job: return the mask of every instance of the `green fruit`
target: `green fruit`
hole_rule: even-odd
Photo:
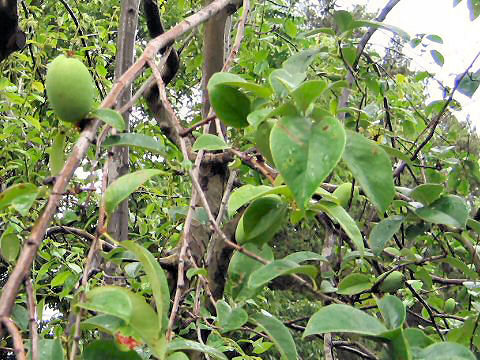
[[[456,303],[455,299],[451,298],[450,298],[446,300],[444,305],[444,309],[446,313],[453,313],[455,309]]]
[[[84,118],[92,108],[94,102],[95,90],[93,80],[88,70],[84,64],[77,59],[60,55],[51,62],[48,68],[46,79],[46,90],[49,101],[56,115],[63,121],[75,124]]]
[[[331,194],[334,196],[338,199],[341,206],[345,208],[347,207],[350,199],[352,186],[352,183],[344,183],[337,187],[337,189]],[[354,198],[358,196],[359,192],[357,188],[355,188],[353,196]]]
[[[403,274],[399,271],[394,271],[388,275],[379,286],[380,291],[387,293],[388,292],[394,292],[403,287]]]
[[[217,117],[227,125],[237,128],[243,128],[249,125],[247,117],[251,109],[251,103],[248,97],[236,88],[230,86],[219,84],[209,90],[210,103],[215,111]]]
[[[257,199],[252,202],[245,211],[240,220],[237,226],[235,235],[238,243],[243,244],[249,242],[254,243],[258,245],[262,245],[270,241],[282,226],[285,220],[287,207],[278,195],[269,195]]]
[[[270,133],[272,129],[276,122],[275,120],[271,119],[267,119],[260,124],[257,129],[254,136],[256,146],[259,151],[265,158],[270,164],[274,164],[273,159],[271,152],[270,145]]]

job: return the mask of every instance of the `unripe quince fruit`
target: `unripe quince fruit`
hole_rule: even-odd
[[[444,309],[446,313],[453,313],[456,305],[456,303],[455,299],[451,298],[450,298],[446,300],[444,304]]]
[[[65,122],[76,124],[86,116],[92,109],[95,93],[95,89],[93,80],[86,66],[80,61],[72,57],[67,57],[61,54],[49,64],[46,79],[46,88],[48,99],[54,111],[59,118]]]
[[[385,293],[390,292],[394,292],[403,287],[403,274],[399,271],[393,271],[393,272],[386,276],[386,277],[380,285],[379,287],[380,291],[384,292]]]

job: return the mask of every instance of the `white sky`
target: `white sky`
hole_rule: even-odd
[[[454,8],[452,0],[401,0],[393,9],[386,18],[385,23],[397,26],[409,33],[412,38],[418,33],[435,34],[441,36],[443,40],[443,44],[430,43],[432,44],[421,54],[422,46],[418,46],[413,50],[409,45],[404,48],[406,55],[413,58],[412,67],[419,70],[427,70],[445,85],[453,89],[455,76],[466,69],[480,50],[480,17],[471,22],[466,0],[464,0]],[[462,103],[463,111],[455,113],[458,119],[463,121],[469,116],[472,122],[480,133],[480,87],[471,99],[457,92],[454,98]],[[373,12],[384,7],[388,0],[338,0],[337,4],[348,10],[351,4],[366,4],[369,11]],[[369,43],[384,46],[388,44],[390,33],[378,29]],[[442,100],[442,93],[436,81],[430,81],[429,86],[429,92],[432,100]],[[443,67],[436,65],[430,54],[431,48],[440,51],[446,59]],[[480,60],[478,60],[472,68],[473,72],[480,68]]]

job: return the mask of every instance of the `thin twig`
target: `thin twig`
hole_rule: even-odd
[[[38,333],[37,314],[37,310],[36,301],[31,279],[29,278],[25,280],[25,286],[27,294],[27,301],[29,316],[30,331],[31,345],[31,360],[39,360],[38,353]]]
[[[12,337],[13,341],[15,355],[17,360],[26,360],[26,356],[25,356],[23,339],[19,330],[11,319],[7,317],[3,317],[2,316],[1,321]]]

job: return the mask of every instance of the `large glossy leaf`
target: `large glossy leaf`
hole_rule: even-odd
[[[210,151],[227,149],[231,147],[221,138],[215,135],[211,134],[204,134],[198,137],[192,147],[193,151],[205,150]]]
[[[443,185],[439,184],[422,184],[415,187],[410,193],[410,197],[415,200],[424,204],[424,205],[428,205],[437,200],[445,189]]]
[[[295,343],[290,332],[289,331],[282,322],[269,313],[264,312],[258,313],[250,317],[250,319],[263,329],[267,333],[274,343],[276,347],[279,351],[281,355],[281,360],[297,360],[298,356]]]
[[[465,228],[469,212],[468,206],[463,199],[455,195],[447,195],[440,198],[428,206],[421,207],[416,210],[416,214],[421,218],[432,223],[448,225],[459,228]]]
[[[115,211],[116,207],[132,193],[138,189],[142,184],[152,177],[164,173],[160,170],[150,169],[145,169],[122,176],[109,185],[104,195],[105,207],[107,215],[111,215]]]
[[[273,187],[262,185],[256,186],[248,184],[241,187],[233,191],[230,197],[228,204],[228,212],[229,216],[234,215],[237,210],[248,203],[262,196],[272,194],[291,194],[286,186],[281,186]]]
[[[85,302],[77,304],[80,307],[110,315],[120,318],[140,336],[150,347],[156,356],[163,358],[165,339],[160,333],[161,331],[157,315],[152,308],[141,295],[132,292],[128,289],[116,286],[95,287],[86,294]]]
[[[213,75],[209,80],[207,88],[209,91],[218,85],[226,85],[250,91],[256,95],[263,97],[269,97],[272,93],[271,89],[267,87],[259,85],[255,83],[247,81],[238,75],[227,72],[218,72]]]
[[[393,181],[392,169],[390,159],[383,149],[374,142],[355,132],[351,131],[347,131],[347,140],[345,150],[343,153],[343,158],[368,197],[381,213],[383,214],[394,198],[395,192]]]
[[[254,288],[263,286],[272,280],[280,276],[291,274],[302,274],[310,276],[314,280],[318,272],[317,267],[310,265],[300,265],[297,263],[290,260],[284,259],[279,260],[275,260],[268,264],[263,266],[252,273],[249,279],[248,286]]]
[[[251,110],[251,106],[249,98],[239,90],[233,87],[221,84],[220,85],[213,86],[209,92],[210,101],[217,117],[227,125],[237,128],[242,128],[248,126],[247,117]]]
[[[168,317],[170,301],[170,295],[166,276],[163,270],[153,255],[144,247],[131,241],[124,241],[119,244],[134,253],[143,266],[145,272],[151,285],[152,291],[154,297],[161,329],[165,330],[168,322]]]
[[[91,117],[95,117],[99,119],[118,130],[118,131],[122,132],[126,129],[125,121],[121,114],[117,111],[110,109],[99,108],[93,111],[88,115]]]
[[[438,360],[476,360],[476,358],[472,352],[467,348],[461,345],[455,343],[443,342],[439,342],[431,345],[422,350],[415,359],[422,360],[429,360],[433,359]]]
[[[185,339],[179,338],[175,338],[168,344],[167,351],[169,353],[184,350],[189,350],[201,352],[206,354],[216,359],[223,360],[227,360],[227,357],[221,352],[215,348],[193,341]]]
[[[118,317],[111,315],[102,314],[86,319],[81,324],[82,329],[98,329],[106,333],[111,335],[115,335],[119,330],[121,328],[126,325],[125,321]]]
[[[157,140],[153,137],[142,134],[132,133],[121,133],[123,134],[113,135],[109,137],[104,141],[103,145],[107,147],[118,146],[125,146],[142,148],[158,154],[165,154],[166,152],[165,148],[162,141]]]
[[[306,111],[310,105],[318,99],[326,89],[327,85],[326,81],[322,80],[311,80],[304,82],[294,90],[291,94],[299,110]]]
[[[363,238],[357,225],[355,222],[342,206],[336,204],[328,201],[321,200],[315,204],[312,208],[320,210],[325,212],[330,217],[336,220],[354,243],[358,250],[363,254],[364,248]]]
[[[366,336],[378,336],[382,333],[387,331],[387,328],[376,318],[368,314],[349,305],[337,304],[332,304],[321,309],[310,318],[307,324],[303,337],[316,334],[320,334],[334,332],[339,332],[354,333]]]
[[[374,226],[370,234],[369,241],[370,247],[373,253],[377,256],[381,254],[381,253],[395,233],[399,231],[400,227],[404,220],[404,216],[394,216],[384,219],[379,223]]]
[[[40,359],[57,360],[61,360],[65,359],[64,353],[61,340],[58,338],[53,339],[40,339],[38,346],[38,358]]]
[[[371,277],[365,274],[356,273],[352,273],[343,278],[338,285],[337,293],[343,295],[353,295],[358,294],[362,292],[371,288],[372,284]]]
[[[218,319],[218,325],[222,328],[222,332],[226,332],[238,329],[245,324],[248,320],[248,316],[247,312],[240,307],[237,307],[232,309],[228,303],[223,300],[219,300],[216,304],[217,315]]]
[[[294,195],[299,207],[303,208],[322,181],[327,177],[339,161],[345,146],[345,131],[339,121],[332,117],[325,117],[320,120],[314,120],[308,117],[292,116],[285,116],[275,124],[271,132],[270,145],[275,164]]]
[[[136,351],[132,350],[128,351],[124,351],[119,348],[113,340],[95,340],[87,345],[84,350],[83,356],[83,360],[141,360],[142,358],[138,355]]]
[[[401,327],[404,322],[406,318],[406,309],[404,305],[400,299],[392,295],[386,295],[382,298],[376,299],[377,305],[381,313],[386,325],[390,329],[395,329]]]
[[[405,336],[402,328],[396,328],[396,329],[388,331],[382,334],[382,337],[389,340],[387,343],[387,347],[389,355],[389,359],[396,360],[411,360],[412,356],[409,345]]]
[[[23,183],[10,186],[7,189],[0,193],[0,210],[1,210],[9,206],[11,206],[21,214],[26,215],[33,204],[37,196],[38,192],[38,188],[34,184],[28,183]]]

